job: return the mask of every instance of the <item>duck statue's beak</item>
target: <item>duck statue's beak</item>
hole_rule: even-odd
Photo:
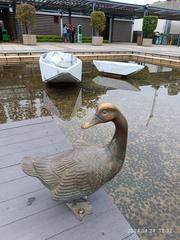
[[[95,114],[93,118],[89,121],[83,124],[82,124],[81,128],[86,129],[98,124],[103,122],[102,118],[101,120],[99,116]]]

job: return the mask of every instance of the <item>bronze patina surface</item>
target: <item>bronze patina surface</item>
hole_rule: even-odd
[[[86,204],[87,201],[82,201],[82,199],[96,191],[108,181],[110,181],[121,169],[123,165],[125,157],[127,141],[127,134],[128,130],[126,118],[123,115],[114,104],[108,103],[102,103],[97,108],[94,117],[88,122],[82,125],[83,129],[89,128],[95,125],[112,121],[115,125],[115,132],[114,136],[108,145],[104,147],[95,145],[87,146],[87,145],[76,147],[71,151],[52,158],[50,160],[42,158],[41,159],[28,157],[24,158],[22,164],[22,169],[26,174],[38,178],[51,192],[52,200],[62,201],[66,202],[68,206],[72,209],[76,216],[81,220],[83,216],[91,212],[91,208],[88,203]]]

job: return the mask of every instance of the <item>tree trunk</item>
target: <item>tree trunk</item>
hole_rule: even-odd
[[[28,28],[26,24],[25,27],[26,34],[28,34]]]

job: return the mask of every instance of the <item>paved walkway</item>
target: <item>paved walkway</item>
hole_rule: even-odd
[[[103,46],[92,46],[92,44],[88,44],[68,43],[39,43],[35,46],[28,46],[20,44],[10,43],[0,43],[0,53],[16,53],[21,52],[44,52],[54,50],[56,50],[68,52],[105,52],[124,51],[129,51],[143,53],[157,54],[165,56],[169,56],[180,57],[180,47],[175,46],[157,45],[153,45],[152,47],[148,47],[138,46],[134,44],[126,43],[121,43],[103,44]]]

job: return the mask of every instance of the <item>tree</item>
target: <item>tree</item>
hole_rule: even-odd
[[[157,26],[158,21],[158,17],[156,16],[148,15],[150,16],[144,16],[143,21],[143,37],[146,38],[152,38],[153,36],[153,34]]]
[[[105,12],[99,11],[93,11],[91,14],[91,22],[93,26],[94,26],[96,31],[96,35],[99,36],[100,32],[101,34],[105,28],[106,24],[106,17],[104,13]]]
[[[36,10],[34,6],[33,5],[24,3],[25,4],[21,4],[17,5],[16,10],[16,17],[18,21],[22,23],[25,27],[26,34],[30,34],[30,29],[32,26],[34,22],[35,18]]]

